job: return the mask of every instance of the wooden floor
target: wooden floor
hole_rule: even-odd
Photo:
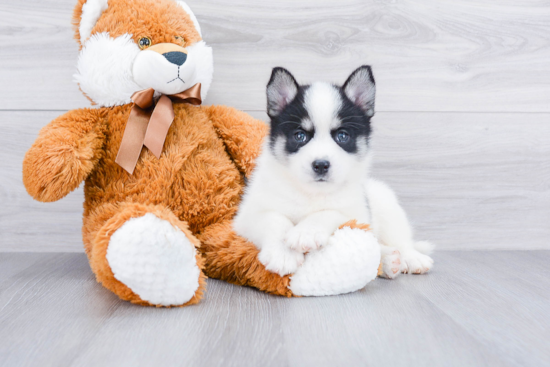
[[[209,279],[207,296],[199,305],[186,308],[162,309],[140,307],[121,301],[95,282],[84,254],[69,253],[0,253],[0,366],[136,366],[145,365],[168,366],[544,366],[550,365],[550,286],[550,251],[448,251],[435,254],[437,267],[429,274],[422,276],[403,276],[393,281],[377,279],[358,292],[334,297],[284,299]]]

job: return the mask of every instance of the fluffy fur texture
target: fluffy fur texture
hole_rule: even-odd
[[[333,295],[353,292],[363,288],[369,282],[377,277],[380,260],[380,246],[372,233],[358,228],[353,229],[349,226],[345,226],[334,233],[326,244],[320,250],[309,253],[305,262],[291,277],[290,288],[295,295],[308,296],[320,296]]]
[[[106,204],[94,211],[94,215],[85,216],[84,221],[83,234],[85,245],[85,249],[89,259],[91,268],[96,275],[96,279],[122,299],[136,304],[162,306],[158,304],[151,303],[143,299],[126,284],[116,278],[107,257],[112,235],[117,232],[120,228],[134,218],[142,218],[147,215],[153,215],[161,220],[168,222],[175,229],[181,231],[195,248],[199,247],[199,242],[193,235],[186,224],[177,218],[171,210],[162,205],[146,205],[130,202],[123,202],[114,204]],[[200,271],[198,278],[199,287],[190,299],[180,304],[174,304],[174,306],[185,306],[198,303],[202,297],[206,286],[206,276]],[[131,283],[133,289],[146,289],[148,280],[142,277],[135,277]],[[192,267],[204,268],[204,260],[197,251],[195,258],[196,263]],[[126,256],[131,259],[142,250],[141,246],[135,249],[136,253],[127,252]],[[185,280],[192,284],[198,279],[190,278]],[[143,240],[137,243],[144,245]],[[150,268],[146,271],[155,270]]]
[[[311,271],[325,261],[317,259],[328,254],[326,259],[337,259],[339,255],[326,247],[335,248],[338,239],[342,241],[339,248],[355,249],[357,258],[362,259],[369,273],[376,273],[381,251],[360,253],[364,249],[353,245],[361,241],[355,236],[350,235],[349,244],[337,228],[343,223],[352,220],[362,223],[373,223],[377,237],[384,244],[390,246],[382,251],[382,269],[386,277],[395,277],[400,270],[421,273],[430,269],[432,262],[429,257],[415,250],[410,226],[395,196],[387,186],[369,179],[370,161],[369,153],[370,119],[374,113],[375,84],[370,67],[363,66],[352,73],[342,87],[324,83],[300,86],[289,72],[281,68],[275,68],[267,88],[268,112],[271,119],[271,133],[260,157],[234,222],[236,232],[254,243],[260,251],[259,258],[266,268],[281,275],[294,274],[290,286],[293,291],[300,289],[301,294],[306,294],[301,287],[294,286],[294,280],[302,279],[301,272],[308,271],[322,278],[322,270]],[[362,240],[366,247],[371,247],[377,241],[373,238]],[[329,291],[317,291],[311,294],[334,294]],[[375,256],[375,260],[366,261],[367,255]],[[328,262],[317,269],[328,269]]]
[[[206,97],[206,95],[210,88],[212,81],[213,71],[213,55],[212,50],[204,41],[200,41],[186,48],[188,49],[189,55],[193,55],[195,62],[199,67],[195,68],[194,80],[201,83],[201,97],[203,101]],[[193,83],[193,81],[189,81],[189,85]]]
[[[170,222],[160,219],[150,212],[141,217],[130,219],[112,235],[106,256],[115,278],[126,285],[143,300],[153,304],[167,306],[184,304],[192,298],[199,286],[199,276],[201,272],[196,263],[196,251],[195,247],[183,232],[172,226]]]
[[[82,45],[90,36],[93,28],[101,15],[108,7],[108,0],[88,0],[82,7],[79,25],[79,31],[80,41]]]
[[[181,1],[177,1],[178,5],[182,7],[184,10],[190,17],[196,30],[202,38],[202,34],[200,25],[193,11],[192,10],[185,2]]]
[[[132,94],[142,89],[135,81],[133,76],[132,67],[140,50],[129,33],[112,39],[108,33],[97,33],[89,38],[80,52],[77,63],[77,72],[74,76],[75,82],[79,84],[82,91],[98,105],[108,107],[130,103]],[[113,84],[113,80],[118,81]]]
[[[160,7],[152,0],[141,0],[129,2],[125,0],[90,0],[85,3],[81,0],[75,9],[73,22],[76,26],[76,37],[82,46],[78,61],[77,72],[74,77],[84,94],[97,105],[108,107],[131,103],[131,95],[138,90],[150,88],[164,94],[175,94],[191,87],[197,83],[201,82],[201,98],[205,98],[212,80],[213,66],[212,50],[201,40],[200,29],[196,18],[185,3],[173,1],[163,1]],[[159,53],[145,49],[141,51],[138,45],[142,38],[148,38],[152,45],[164,43],[177,44],[186,55],[186,60],[183,65],[176,65]]]
[[[240,111],[224,106],[196,106],[174,103],[175,119],[168,133],[160,160],[144,147],[133,175],[126,173],[115,161],[132,105],[123,104],[131,90],[120,85],[118,78],[95,79],[101,68],[108,75],[108,63],[94,62],[94,56],[113,57],[118,51],[110,48],[114,43],[135,53],[140,38],[146,34],[154,44],[169,42],[181,47],[176,35],[184,37],[187,51],[197,47],[205,47],[191,19],[181,6],[171,0],[109,0],[107,9],[103,11],[82,49],[82,53],[89,62],[86,67],[98,69],[88,79],[80,69],[81,82],[103,83],[104,87],[88,95],[92,99],[108,91],[108,96],[95,102],[109,107],[73,110],[57,118],[41,130],[37,139],[26,155],[23,164],[23,180],[28,192],[37,200],[48,202],[61,199],[85,181],[83,239],[87,256],[98,281],[121,298],[137,304],[163,306],[183,306],[198,303],[204,294],[206,275],[258,288],[271,293],[290,296],[289,279],[269,272],[259,263],[254,245],[235,235],[231,228],[231,218],[235,215],[244,184],[244,177],[250,174],[268,128],[265,124]],[[210,67],[197,70],[196,76],[206,90],[211,79],[211,57],[210,53],[205,60]],[[129,60],[118,60],[119,75],[130,81],[132,64]],[[85,1],[79,0],[75,10],[76,39],[80,40],[80,21]],[[156,287],[150,288],[148,271],[165,276],[164,281],[155,277]],[[126,234],[135,223],[139,223],[143,236]],[[159,262],[140,269],[140,259],[146,261],[154,256]],[[189,256],[190,244],[197,249],[194,258]],[[160,297],[161,288],[171,291]],[[169,236],[155,236],[160,232]],[[102,47],[112,51],[104,53]]]
[[[142,38],[147,36],[153,45],[164,44],[187,49],[188,55],[196,48],[203,48],[194,55],[204,58],[194,75],[206,94],[212,75],[211,55],[201,39],[195,18],[174,0],[109,0],[106,4],[98,0],[90,0],[89,8],[85,7],[86,0],[78,0],[74,13],[75,37],[82,46],[77,79],[83,90],[101,108],[73,110],[55,119],[41,130],[37,139],[25,156],[23,164],[23,181],[28,192],[37,200],[47,202],[59,200],[75,189],[84,181],[85,202],[82,234],[85,250],[97,280],[122,299],[141,305],[168,306],[184,306],[198,303],[203,296],[207,276],[223,279],[235,284],[251,286],[276,295],[293,296],[290,275],[281,276],[267,270],[258,259],[259,252],[253,244],[235,234],[232,228],[232,219],[236,214],[246,178],[250,176],[268,130],[266,125],[244,113],[225,106],[196,106],[174,103],[175,118],[168,132],[160,160],[144,147],[132,176],[116,164],[115,160],[132,106],[127,101],[132,89],[150,87],[136,83],[133,67],[136,59],[145,54],[142,50],[132,59]],[[101,77],[110,73],[109,68],[117,69],[117,74],[107,78]],[[155,65],[151,66],[150,73],[162,75]],[[146,268],[141,268],[139,264],[153,259]],[[175,68],[162,61],[159,67]],[[150,274],[161,274],[162,278],[151,278]],[[160,288],[168,292],[160,296]],[[102,62],[101,57],[114,62]],[[143,236],[133,235],[142,230]],[[354,267],[340,267],[345,271]]]
[[[395,250],[400,251],[401,272],[408,273],[420,274],[429,271],[433,265],[433,259],[429,256],[433,251],[434,247],[431,243],[424,241],[414,241],[413,231],[405,212],[399,204],[398,200],[393,190],[383,182],[373,179],[369,179],[365,184],[365,188],[372,216],[372,227],[375,235],[381,243],[394,251],[385,249],[385,254],[395,256]],[[387,277],[393,277],[391,272],[387,272]]]

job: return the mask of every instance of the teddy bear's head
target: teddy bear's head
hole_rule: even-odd
[[[113,106],[131,103],[132,93],[153,87],[157,95],[164,94],[170,95],[179,93],[190,88],[197,83],[201,83],[201,96],[204,100],[212,79],[213,67],[212,50],[202,40],[200,27],[195,16],[187,4],[182,1],[168,0],[78,0],[74,13],[75,36],[81,47],[75,79],[83,93],[96,104],[100,106]]]

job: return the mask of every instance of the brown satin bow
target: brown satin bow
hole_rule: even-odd
[[[202,102],[200,95],[201,85],[202,84],[198,83],[190,88],[180,93],[172,95],[162,95],[151,112],[150,108],[154,103],[154,89],[151,88],[139,91],[134,93],[131,98],[134,103],[128,120],[126,125],[121,143],[115,162],[118,164],[130,174],[132,174],[139,158],[142,148],[144,145],[158,158],[160,158],[165,140],[169,129],[174,119],[174,113],[172,101],[184,102],[199,106]]]

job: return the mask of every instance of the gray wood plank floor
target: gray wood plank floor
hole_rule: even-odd
[[[550,286],[549,251],[451,251],[435,253],[436,265],[432,273],[422,276],[403,276],[393,281],[377,279],[360,292],[334,297],[285,299],[209,279],[206,298],[198,305],[186,308],[165,309],[145,308],[123,302],[96,283],[83,254],[0,253],[0,366],[135,366],[158,365],[219,366],[540,366],[550,365],[550,297],[547,291]]]

